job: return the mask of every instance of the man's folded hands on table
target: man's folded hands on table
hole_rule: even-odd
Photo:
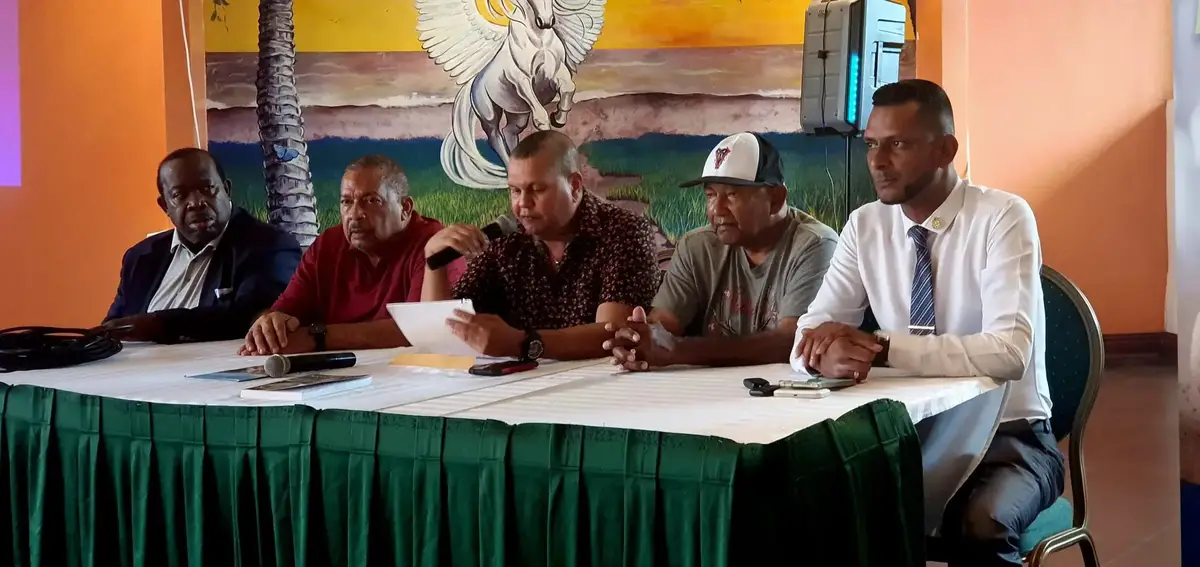
[[[648,322],[645,310],[637,306],[625,324],[607,323],[604,330],[614,333],[612,337],[603,343],[603,348],[612,352],[612,364],[629,371],[644,371],[654,367],[671,366],[674,341],[674,336],[659,322]]]
[[[834,322],[826,322],[814,327],[801,330],[802,337],[796,348],[805,365],[811,373],[830,378],[851,378],[860,382],[865,380],[877,356],[883,349],[878,337],[846,324]]]

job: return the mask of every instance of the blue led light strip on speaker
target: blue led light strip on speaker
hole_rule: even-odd
[[[852,125],[856,125],[859,106],[859,88],[861,81],[859,76],[860,70],[860,57],[858,53],[851,53],[849,56],[849,63],[846,117],[846,122]]]

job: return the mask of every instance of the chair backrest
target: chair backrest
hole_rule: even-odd
[[[1048,266],[1043,266],[1041,271],[1045,310],[1046,349],[1045,354],[1046,371],[1053,408],[1051,422],[1055,436],[1060,441],[1068,436],[1081,437],[1097,395],[1105,362],[1103,339],[1097,317],[1089,302],[1077,286],[1064,276]],[[1072,443],[1083,441],[1075,438]]]
[[[1082,451],[1084,431],[1097,396],[1105,363],[1103,338],[1095,312],[1084,295],[1070,280],[1051,268],[1043,266],[1041,271],[1046,323],[1046,346],[1045,357],[1047,378],[1053,406],[1051,426],[1058,441],[1069,435],[1068,461],[1070,473],[1073,515],[1072,525],[1077,528],[1087,527],[1088,509],[1086,486],[1086,476]]]

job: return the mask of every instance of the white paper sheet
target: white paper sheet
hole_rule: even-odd
[[[387,305],[388,312],[417,353],[418,352],[456,356],[477,356],[476,352],[455,336],[446,324],[446,320],[454,317],[454,311],[459,310],[474,314],[473,303],[469,300],[451,300],[449,301],[401,303],[392,303]]]

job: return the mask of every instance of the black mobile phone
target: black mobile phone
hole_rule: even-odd
[[[773,397],[775,392],[781,386],[771,384],[765,379],[757,377],[743,379],[743,384],[749,391],[749,395],[753,397]]]
[[[535,369],[539,366],[537,360],[510,360],[472,366],[469,371],[471,375],[494,377],[503,376]]]

